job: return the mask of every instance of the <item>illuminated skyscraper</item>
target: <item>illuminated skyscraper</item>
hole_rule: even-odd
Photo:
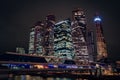
[[[44,24],[40,21],[39,21],[36,23],[35,24],[31,29],[30,35],[29,46],[29,53],[42,55],[43,53],[43,43],[42,45],[43,41],[44,37],[43,39],[44,29]]]
[[[53,28],[54,30],[55,20],[55,16],[53,15],[48,15],[47,17],[46,15],[46,19],[45,23],[43,23],[39,21],[31,28],[30,36],[29,47],[29,53],[43,55],[47,55],[45,56],[49,55],[53,55],[54,51],[54,47],[53,49],[54,43],[54,32]]]
[[[84,10],[76,9],[78,10],[75,10],[71,13],[73,14],[72,29],[72,36],[73,44],[75,52],[75,60],[79,62],[80,63],[81,61],[81,64],[89,61],[88,46],[87,47],[86,33],[86,22],[85,15],[83,11]]]
[[[105,41],[102,27],[102,23],[100,22],[102,22],[101,18],[97,15],[94,19],[96,30],[96,38],[97,52],[97,59],[99,60],[103,58],[103,57],[107,57],[107,52],[106,45]]]
[[[62,21],[61,21],[55,24],[54,31],[54,55],[59,57],[60,58],[64,59],[62,60],[69,59],[73,59],[74,55],[73,48],[74,50],[72,42],[71,29],[71,23],[69,19],[66,20]]]
[[[44,52],[43,50],[44,55],[53,55],[54,53],[54,47],[53,49],[54,43],[54,32],[55,20],[55,16],[53,15],[49,15],[46,17],[46,21],[44,33],[44,40],[43,45],[44,43],[43,48],[44,46]]]

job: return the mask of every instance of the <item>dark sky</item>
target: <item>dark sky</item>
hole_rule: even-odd
[[[30,27],[32,27],[34,23],[40,20],[45,20],[45,16],[50,13],[54,14],[56,17],[58,21],[71,17],[72,11],[74,9],[79,7],[83,9],[85,12],[87,20],[87,25],[92,28],[94,27],[93,22],[94,13],[99,12],[102,17],[104,34],[106,42],[107,42],[108,54],[111,59],[116,60],[120,59],[120,35],[120,19],[119,21],[120,15],[120,11],[119,0],[0,0],[0,52],[9,51],[15,51],[15,48],[18,47],[22,47],[26,49],[27,52],[28,47],[29,37]]]

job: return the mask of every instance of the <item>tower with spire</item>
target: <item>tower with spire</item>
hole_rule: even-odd
[[[108,54],[107,53],[106,42],[105,42],[103,30],[102,25],[102,20],[98,14],[97,13],[94,19],[94,21],[96,29],[96,41],[97,55],[97,60],[99,60],[103,58],[106,58]]]

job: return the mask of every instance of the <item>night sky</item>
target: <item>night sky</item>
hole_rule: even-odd
[[[0,0],[0,51],[1,53],[7,51],[15,51],[16,47],[21,47],[25,48],[26,52],[28,51],[29,35],[30,29],[36,21],[45,20],[45,16],[52,13],[53,14],[56,16],[58,22],[62,20],[70,17],[71,19],[72,11],[76,8],[81,8],[85,11],[87,22],[87,26],[91,28],[94,28],[93,19],[95,13],[97,12],[101,15],[103,23],[103,27],[105,39],[107,43],[108,54],[110,59],[115,60],[120,60],[120,35],[120,19],[119,21],[120,15],[120,11],[119,0]]]

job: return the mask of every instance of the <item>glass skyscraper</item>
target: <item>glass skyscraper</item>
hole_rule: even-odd
[[[30,35],[29,46],[29,53],[31,54],[35,54],[42,55],[43,51],[43,43],[42,45],[43,41],[44,28],[43,30],[44,26],[43,28],[44,24],[40,21],[39,21],[36,23],[35,24],[31,29]]]
[[[96,60],[96,55],[95,42],[95,38],[94,31],[89,29],[87,31],[87,41],[88,47],[89,57],[89,61],[93,62],[94,61]]]
[[[59,22],[55,24],[54,31],[54,55],[60,58],[65,59],[73,59],[74,55],[74,50],[72,41],[71,28],[71,22],[68,18],[67,20],[64,20]]]

